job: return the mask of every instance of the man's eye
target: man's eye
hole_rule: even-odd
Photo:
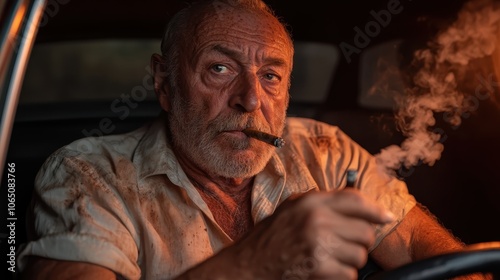
[[[280,79],[280,77],[274,74],[268,73],[269,74],[265,74],[264,77],[266,79],[272,81],[279,81]]]
[[[226,66],[219,64],[217,64],[212,66],[212,70],[213,70],[218,73],[225,73],[229,70],[228,69]]]

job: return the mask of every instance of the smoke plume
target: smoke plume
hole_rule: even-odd
[[[498,41],[500,17],[500,11],[495,3],[490,0],[480,0],[466,3],[458,14],[456,21],[437,34],[433,41],[428,43],[428,47],[415,52],[412,65],[418,70],[412,77],[411,86],[396,101],[398,106],[396,114],[397,124],[405,137],[400,146],[393,145],[383,149],[376,157],[381,166],[385,167],[391,174],[402,167],[409,168],[421,162],[432,165],[439,160],[444,147],[440,141],[441,135],[437,132],[433,131],[433,127],[436,123],[436,113],[446,116],[445,121],[456,127],[461,124],[461,115],[468,110],[467,92],[463,92],[459,86],[461,79],[466,78],[467,69],[474,61],[492,55]]]

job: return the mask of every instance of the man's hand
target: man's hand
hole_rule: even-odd
[[[367,261],[368,248],[374,243],[375,239],[373,224],[381,224],[391,222],[393,218],[392,214],[383,209],[357,191],[348,190],[333,192],[313,192],[298,198],[288,200],[279,207],[274,214],[258,224],[251,233],[233,246],[226,248],[215,258],[189,271],[185,276],[192,276],[193,280],[198,269],[202,269],[207,276],[211,275],[213,279],[227,279],[218,276],[222,270],[229,275],[233,271],[237,273],[238,279],[355,279],[357,275],[357,269],[361,268]]]

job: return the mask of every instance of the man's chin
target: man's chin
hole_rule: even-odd
[[[243,166],[235,167],[233,166],[232,167],[222,170],[219,171],[223,171],[216,175],[224,178],[239,179],[243,179],[250,178],[256,175],[264,169],[264,167],[257,167],[255,166],[251,167],[247,166],[241,167]]]
[[[206,162],[210,167],[206,166],[219,176],[227,178],[246,178],[253,177],[264,169],[272,155],[272,151],[265,151],[253,149],[246,149],[244,150],[240,150],[232,151],[231,154],[227,154],[227,149],[225,155],[220,154],[216,155]]]

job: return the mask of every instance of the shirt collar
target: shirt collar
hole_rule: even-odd
[[[176,172],[179,165],[175,156],[167,139],[167,124],[165,115],[161,115],[150,123],[145,133],[139,143],[134,153],[133,162],[138,171],[139,179],[161,174],[165,174],[170,175],[169,172]]]
[[[254,182],[254,188],[252,194],[252,215],[255,222],[259,221],[273,213],[276,208],[280,203],[291,195],[303,193],[317,188],[317,185],[307,169],[306,163],[297,156],[296,148],[290,140],[288,145],[276,151],[263,171],[258,174]],[[183,183],[188,179],[180,166],[167,138],[167,124],[165,115],[162,115],[151,123],[140,141],[134,154],[133,162],[138,171],[139,179],[141,180],[151,176],[163,174],[167,175],[170,181],[176,185],[185,187]],[[193,191],[192,195],[199,198],[196,192]],[[188,187],[187,190],[195,189]]]

